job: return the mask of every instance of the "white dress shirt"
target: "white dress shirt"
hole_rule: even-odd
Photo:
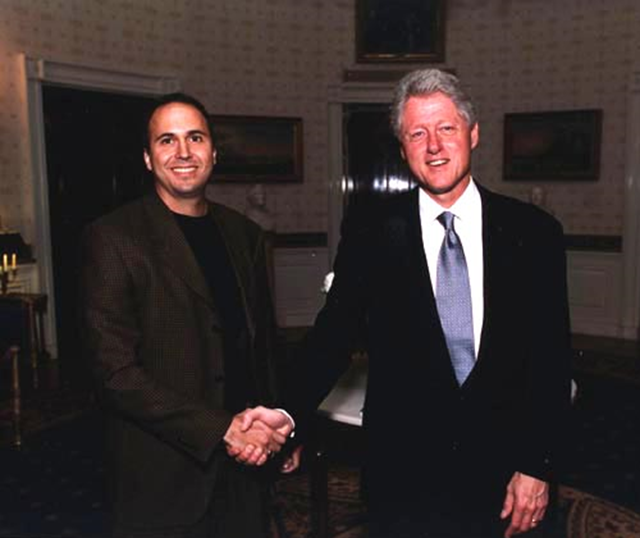
[[[421,189],[419,191],[419,208],[423,245],[428,265],[434,297],[436,292],[438,256],[444,237],[444,228],[437,218],[443,211],[448,211],[454,214],[454,228],[460,239],[464,252],[468,270],[470,285],[475,353],[477,359],[484,316],[483,265],[482,206],[480,194],[472,179],[464,192],[456,202],[449,208],[443,208]]]

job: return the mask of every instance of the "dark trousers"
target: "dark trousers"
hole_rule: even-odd
[[[370,526],[370,538],[501,538],[509,523],[500,520],[499,516],[502,506],[503,496],[498,494],[468,497],[444,486],[435,491],[426,488],[398,491],[393,495],[370,495],[368,506]]]
[[[426,508],[424,513],[418,518],[413,514],[397,514],[393,517],[378,517],[371,515],[370,522],[370,538],[502,538],[506,525],[498,521],[487,522],[468,519],[464,514],[460,514],[458,519],[443,517],[439,514],[429,513]]]
[[[137,528],[116,524],[112,538],[266,538],[268,534],[267,488],[263,480],[256,478],[255,469],[240,466],[232,460],[225,458],[221,464],[220,469],[216,476],[212,497],[206,512],[200,520],[190,525],[169,527]]]
[[[509,519],[503,520],[499,519],[499,509],[474,510],[460,506],[437,507],[437,503],[422,503],[411,506],[410,502],[402,505],[392,504],[374,506],[369,504],[369,538],[502,538],[509,524]],[[554,498],[541,525],[521,536],[525,538],[541,538],[553,535],[552,530],[557,522],[557,509]]]

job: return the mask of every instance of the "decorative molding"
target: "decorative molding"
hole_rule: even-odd
[[[275,235],[274,242],[274,247],[279,248],[309,248],[326,247],[328,243],[328,237],[327,233],[321,232],[316,233],[279,233]]]
[[[565,243],[567,250],[601,252],[620,253],[623,249],[623,243],[622,236],[585,235],[565,235]]]
[[[372,83],[358,82],[351,82],[338,85],[330,85],[328,89],[328,100],[330,104],[365,103],[391,103],[395,87],[395,83],[381,82]]]
[[[401,70],[397,70],[347,69],[343,73],[343,81],[347,83],[352,82],[381,83],[396,82],[399,80],[411,70],[409,69]]]
[[[343,80],[346,84],[355,82],[362,83],[395,83],[400,80],[403,76],[418,68],[418,65],[413,67],[406,67],[402,69],[345,69],[343,72]],[[438,67],[438,69],[454,74],[456,73],[455,69]]]
[[[42,59],[33,59],[25,57],[27,79],[46,83],[85,88],[118,91],[137,94],[158,95],[177,91],[181,85],[175,77],[160,76],[125,72],[88,66],[58,62]]]

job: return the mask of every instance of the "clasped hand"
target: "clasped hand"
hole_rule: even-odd
[[[272,456],[279,452],[291,433],[293,428],[291,420],[286,414],[278,410],[265,408],[260,406],[252,409],[248,409],[234,416],[224,438],[228,455],[240,463],[247,465],[263,465]]]

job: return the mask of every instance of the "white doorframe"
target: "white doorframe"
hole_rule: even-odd
[[[328,194],[329,198],[328,207],[328,240],[329,266],[332,266],[335,257],[340,236],[340,227],[343,216],[343,207],[348,178],[344,176],[343,109],[345,104],[391,104],[396,83],[345,83],[337,86],[330,86],[328,94],[329,136],[329,183]]]
[[[48,337],[47,350],[52,357],[57,357],[57,343],[50,221],[42,93],[42,83],[63,85],[75,88],[88,89],[143,95],[157,95],[177,91],[181,85],[176,77],[136,74],[34,58],[22,55],[23,68],[26,78],[26,86],[33,185],[35,228],[34,249],[37,261],[39,287],[41,292],[48,295],[48,310],[45,319],[45,330]]]
[[[625,177],[625,198],[623,240],[623,281],[621,323],[622,337],[629,339],[638,339],[640,324],[640,217],[639,213],[640,209],[640,70],[631,74],[629,85],[629,92],[627,108],[626,164]]]

